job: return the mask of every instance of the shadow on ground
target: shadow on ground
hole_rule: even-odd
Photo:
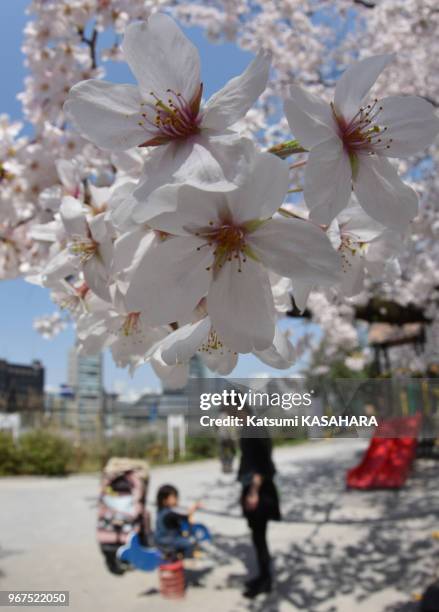
[[[390,587],[400,592],[399,602],[378,612],[415,612],[419,606],[413,603],[413,593],[422,592],[435,576],[438,544],[430,535],[430,531],[439,527],[439,493],[437,486],[438,463],[431,461],[419,461],[406,487],[399,491],[376,491],[368,492],[346,491],[344,481],[345,470],[351,465],[324,460],[295,466],[278,479],[285,521],[294,525],[294,532],[300,534],[300,525],[304,526],[306,537],[298,537],[296,542],[286,550],[276,552],[275,561],[276,587],[274,593],[244,605],[256,612],[277,612],[281,603],[288,603],[296,610],[337,612],[338,608],[330,603],[345,595],[360,603]],[[251,572],[254,565],[248,536],[226,537],[220,534],[214,534],[216,564],[227,565],[232,557],[240,559]],[[236,514],[235,491],[222,492],[228,500],[222,513]],[[229,575],[227,587],[242,587],[245,576]]]
[[[7,572],[2,569],[1,564],[3,564],[4,559],[6,559],[11,556],[18,555],[22,554],[24,551],[16,549],[5,549],[4,547],[0,546],[0,579],[7,577]]]

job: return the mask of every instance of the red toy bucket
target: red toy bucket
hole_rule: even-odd
[[[163,564],[159,566],[159,571],[160,591],[163,597],[175,599],[181,598],[185,596],[185,583],[183,562],[179,561]]]

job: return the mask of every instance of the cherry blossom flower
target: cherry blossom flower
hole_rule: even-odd
[[[33,324],[34,330],[38,332],[42,337],[49,340],[57,336],[60,332],[64,330],[66,326],[66,321],[62,319],[61,315],[57,312],[53,313],[53,314],[40,317],[34,319]]]
[[[78,199],[82,199],[84,194],[84,187],[77,162],[62,159],[56,162],[56,167],[59,178],[61,184],[54,185],[43,190],[39,196],[39,205],[45,210],[58,210],[63,196],[68,195]]]
[[[195,354],[199,355],[207,367],[212,371],[223,376],[230,374],[236,366],[239,354],[225,346],[213,327],[209,316],[204,316],[198,320],[182,326],[167,336],[160,344],[160,354],[163,362],[170,366],[187,363]],[[254,351],[254,355],[266,364],[279,369],[287,369],[293,364],[295,357],[294,349],[287,336],[276,327],[272,346],[262,351]]]
[[[145,22],[134,23],[127,28],[122,46],[124,55],[138,82],[138,87],[131,85],[116,85],[100,80],[83,81],[72,88],[65,106],[65,112],[83,136],[102,148],[116,151],[129,149],[135,146],[156,147],[164,146],[164,152],[159,152],[145,169],[147,179],[139,189],[138,198],[143,201],[151,191],[151,175],[155,177],[152,182],[158,186],[174,180],[217,189],[233,189],[241,177],[246,158],[251,152],[251,143],[230,132],[229,127],[243,117],[265,88],[270,64],[269,56],[261,52],[242,75],[233,79],[204,105],[201,104],[203,87],[200,78],[200,64],[198,51],[169,16],[155,13]]]
[[[385,266],[399,254],[404,247],[404,237],[399,233],[386,228],[368,216],[354,199],[351,204],[338,215],[329,228],[327,234],[333,245],[341,255],[343,273],[340,288],[342,294],[349,297],[359,294],[363,289],[367,270],[374,278],[378,278],[383,272]]]
[[[355,354],[347,357],[344,362],[347,367],[354,372],[358,372],[363,370],[367,364],[367,355],[360,353]]]
[[[97,295],[104,300],[110,301],[109,284],[109,272],[111,267],[113,254],[113,242],[104,213],[99,214],[88,221],[84,213],[82,203],[70,196],[65,196],[63,200],[60,211],[62,221],[68,236],[68,248],[59,255],[60,275],[67,276],[64,266],[71,262],[80,266],[87,286]]]
[[[151,325],[159,325],[187,319],[203,297],[207,297],[207,310],[216,333],[229,348],[237,352],[261,351],[272,345],[275,329],[275,310],[268,272],[271,270],[297,283],[329,285],[339,279],[339,258],[322,229],[307,221],[277,216],[273,216],[282,204],[288,185],[288,169],[284,163],[270,154],[260,154],[256,159],[254,167],[245,184],[234,192],[212,193],[185,186],[178,193],[177,212],[161,214],[150,221],[150,226],[162,235],[163,239],[154,241],[134,268],[125,299],[130,310],[140,311]]]
[[[87,311],[88,305],[87,306],[88,298],[92,296],[92,295],[88,286],[84,281],[76,285],[69,283],[66,279],[62,279],[52,287],[51,297],[52,301],[56,304],[63,310],[67,310],[74,316],[78,316]]]
[[[307,95],[293,87],[294,133],[311,152],[307,173],[304,154],[294,160],[292,179],[299,192],[303,171],[305,194],[314,221],[328,225],[327,201],[336,202],[335,217],[326,232],[343,262],[341,278],[308,294],[318,283],[308,271],[293,278],[275,273],[260,257],[259,267],[267,268],[276,321],[291,309],[291,297],[300,311],[305,308],[323,333],[319,349],[323,363],[366,352],[359,344],[356,308],[379,298],[401,305],[414,304],[429,320],[422,357],[413,360],[413,350],[392,349],[392,363],[405,368],[425,367],[438,360],[439,221],[437,204],[439,193],[437,142],[423,152],[437,131],[437,121],[426,99],[439,106],[439,72],[434,68],[439,49],[437,33],[439,18],[432,0],[394,0],[375,3],[373,10],[341,0],[331,7],[331,20],[315,20],[315,14],[329,14],[326,0],[288,0],[278,3],[256,0],[211,3],[181,0],[32,0],[29,4],[30,18],[25,28],[23,48],[27,73],[20,99],[29,136],[22,135],[22,125],[0,114],[0,279],[21,276],[50,290],[53,301],[67,313],[74,326],[81,318],[80,335],[89,333],[89,350],[110,345],[118,364],[134,368],[148,360],[167,388],[185,385],[189,370],[188,363],[169,365],[163,361],[161,344],[145,345],[137,340],[136,328],[155,336],[146,320],[148,313],[128,309],[117,294],[130,292],[131,282],[152,251],[188,234],[152,230],[147,224],[156,214],[174,210],[179,200],[171,193],[185,184],[222,191],[240,186],[253,162],[256,141],[265,148],[289,139],[290,128],[278,105],[291,83],[306,86]],[[218,106],[229,114],[229,103],[235,100],[241,119],[225,126],[202,125],[210,103],[199,102],[198,113],[178,123],[176,114],[166,128],[177,129],[182,138],[167,142],[157,126],[136,125],[130,107],[127,111],[144,144],[148,138],[159,137],[156,142],[122,151],[98,147],[82,137],[66,117],[62,107],[73,84],[104,77],[106,60],[124,60],[119,40],[130,21],[147,19],[159,10],[166,10],[188,27],[201,26],[212,40],[230,40],[256,56],[262,47],[272,55],[271,79],[253,109],[234,95],[247,92],[250,105],[264,87],[266,58],[259,55],[252,69],[226,85],[227,104]],[[171,92],[171,103],[196,102],[199,92],[198,55],[171,20],[159,14],[144,25],[136,24],[138,44],[131,46],[143,77],[159,66],[160,77],[170,75],[170,82],[144,91],[129,89],[145,103],[140,112],[150,117],[153,88],[166,106]],[[86,223],[104,232],[96,242],[109,257],[96,256],[97,274],[91,274],[102,301],[84,280],[85,254],[71,251],[86,246],[66,230],[58,210],[66,194],[78,199]],[[380,57],[350,67],[333,107],[318,100],[333,83],[333,74],[353,58],[364,58],[368,54]],[[199,302],[195,312],[187,306],[173,326],[164,326],[161,342],[200,321]],[[147,62],[142,32],[161,19],[168,36],[156,42]],[[352,102],[364,95],[393,50],[399,50],[392,62],[390,79],[377,79],[373,96],[390,99]],[[387,159],[418,152],[413,158],[399,160],[398,172],[419,195],[419,213],[405,231],[417,207],[413,189],[404,186]],[[297,354],[316,350],[316,337],[313,330],[294,343]],[[204,361],[219,372],[230,363],[219,359],[220,351],[202,351]],[[365,211],[349,205],[337,214],[341,201],[352,193],[352,183]],[[185,57],[195,68],[181,86]],[[172,51],[165,68],[156,51],[165,49]],[[337,158],[341,175],[348,177],[343,184],[333,180]],[[96,327],[85,326],[85,314],[94,315]],[[159,128],[169,118],[163,107],[159,113]],[[209,289],[218,278],[225,265],[211,275]],[[90,126],[96,130],[102,113],[96,113]],[[143,301],[151,300],[150,287],[145,284]],[[271,292],[251,296],[255,304]],[[210,312],[203,312],[218,337]],[[371,129],[369,147],[365,143],[367,124]],[[305,216],[303,210],[286,207],[291,213]],[[230,355],[238,352],[221,339]],[[200,134],[189,134],[199,120]],[[104,83],[99,88],[99,101],[106,91]],[[322,146],[335,135],[336,145]],[[101,336],[93,345],[94,332],[99,329]],[[360,192],[361,181],[372,188]],[[177,286],[186,277],[176,275]],[[131,106],[131,92],[124,105]],[[151,289],[160,292],[159,281]],[[169,309],[167,298],[161,308]]]
[[[151,358],[149,362],[153,369],[156,375],[160,378],[162,385],[165,390],[179,389],[183,387],[187,384],[189,376],[189,363],[180,364],[171,366],[166,364],[160,356],[160,351],[158,350]]]
[[[170,328],[164,326],[153,328],[147,325],[140,313],[127,311],[122,297],[116,290],[112,306],[92,294],[87,303],[87,311],[81,313],[77,322],[78,350],[80,354],[97,354],[105,348],[110,347],[113,358],[118,367],[129,367],[131,373],[138,367],[154,356],[159,343],[168,335]]]
[[[439,119],[435,116],[433,106],[424,99],[412,96],[393,96],[382,99],[366,100],[369,90],[382,71],[393,59],[393,55],[382,55],[368,58],[352,65],[343,73],[336,86],[334,100],[330,105],[295,85],[291,86],[290,97],[285,104],[285,112],[292,131],[304,147],[311,149],[306,168],[304,195],[313,220],[328,225],[348,203],[353,189],[360,204],[371,217],[389,228],[403,231],[418,212],[418,199],[416,193],[399,178],[397,171],[387,157],[408,157],[426,148],[432,143],[439,131]]]

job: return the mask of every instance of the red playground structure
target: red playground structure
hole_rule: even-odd
[[[393,489],[402,487],[406,481],[416,453],[417,442],[422,420],[422,414],[418,413],[412,416],[390,419],[380,423],[361,462],[355,467],[348,471],[346,478],[348,488],[352,488],[365,490],[370,489]]]

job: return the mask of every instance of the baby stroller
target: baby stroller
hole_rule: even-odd
[[[97,539],[104,557],[108,570],[113,574],[122,575],[128,567],[118,557],[116,553],[121,546],[125,545],[133,534],[137,535],[140,543],[144,546],[150,546],[150,516],[145,507],[149,475],[149,467],[146,461],[124,458],[111,458],[104,468],[98,505]]]

